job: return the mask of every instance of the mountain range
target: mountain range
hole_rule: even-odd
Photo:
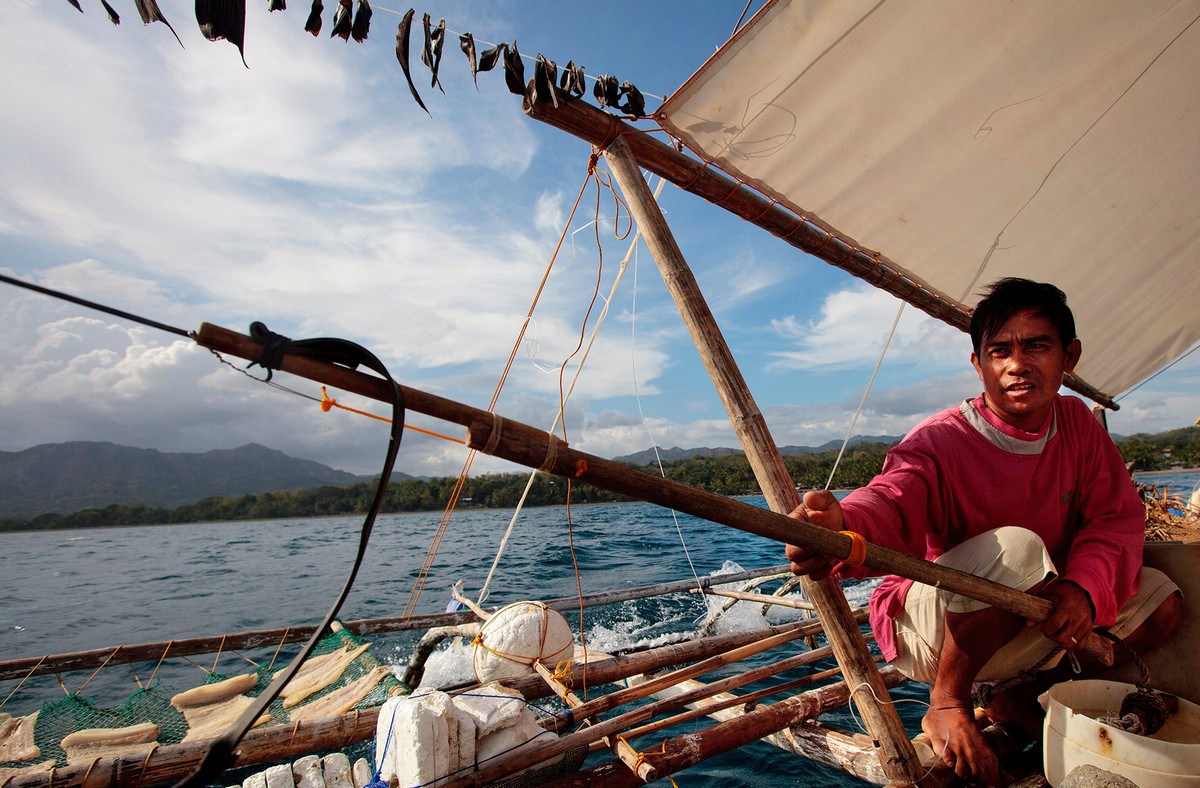
[[[20,518],[46,513],[67,513],[119,503],[171,508],[212,496],[229,497],[273,491],[288,491],[329,485],[343,487],[371,479],[332,468],[313,461],[294,458],[272,449],[253,443],[233,449],[193,453],[173,453],[123,446],[105,442],[71,442],[39,445],[17,452],[0,452],[0,519]],[[403,474],[395,474],[393,478],[411,478]]]
[[[649,449],[615,458],[614,461],[640,466],[655,463],[657,458],[664,462],[669,462],[700,457],[718,457],[743,454],[742,449],[725,447],[711,448],[704,447],[687,449],[673,447],[668,449]],[[840,449],[842,440],[831,440],[817,447],[791,445],[778,447],[780,453],[785,456],[818,453]],[[882,443],[890,445],[899,442],[903,436],[862,436],[856,435],[848,442],[851,446],[864,443]]]
[[[173,453],[100,442],[82,441],[40,445],[16,452],[0,452],[0,520],[21,518],[50,513],[66,514],[117,504],[172,508],[207,498],[290,491],[326,486],[344,487],[373,479],[302,459],[253,443],[232,449],[193,453]],[[658,455],[664,462],[701,457],[718,457],[741,453],[740,448],[682,448],[658,449]],[[779,449],[785,456],[836,450],[841,441],[832,441],[819,447],[785,446]],[[655,463],[655,451],[650,449],[614,459],[634,466]],[[856,436],[850,444],[869,442],[895,443],[897,436]],[[396,472],[392,478],[398,480],[414,477]]]

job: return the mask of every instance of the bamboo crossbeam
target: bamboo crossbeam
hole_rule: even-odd
[[[771,687],[740,695],[721,699],[709,698],[709,702],[668,717],[631,729],[623,735],[626,740],[631,741],[694,719],[738,706],[749,707],[763,698],[791,691],[842,674],[840,666],[821,671]],[[681,688],[691,684],[700,684],[696,681],[688,681]]]
[[[498,779],[607,736],[615,735],[631,726],[659,715],[712,692],[720,692],[737,685],[740,675],[708,684],[702,689],[649,703],[576,732],[564,735],[555,740],[524,747],[481,765],[478,771],[451,781],[447,787],[484,786]],[[661,689],[687,679],[685,668],[668,675],[673,681],[663,682],[654,679],[630,689],[640,689],[649,685]],[[813,652],[807,652],[794,658],[798,664],[803,664],[802,660],[816,661],[811,656]],[[582,712],[582,716],[592,716],[589,709]]]
[[[466,427],[470,448],[565,478],[571,478],[782,543],[789,543],[842,559],[849,558],[852,543],[849,537],[726,497],[704,491],[570,448],[561,439],[538,429],[477,408],[399,384],[408,409]],[[1046,621],[1054,603],[981,578],[869,543],[864,564],[880,573],[894,574],[972,598],[1039,623]],[[303,356],[285,353],[280,366],[283,371],[390,404],[392,398],[383,379]],[[255,339],[211,324],[202,324],[195,341],[211,349],[255,362],[261,355],[262,347]],[[1112,644],[1092,632],[1081,646],[1106,664],[1112,664]]]
[[[897,297],[948,325],[967,331],[971,312],[955,299],[935,289],[881,253],[863,247],[846,234],[808,213],[805,219],[778,201],[769,200],[757,191],[606,112],[577,99],[566,98],[555,105],[548,103],[524,104],[523,110],[532,118],[573,135],[605,151],[619,138],[626,142],[643,168],[768,232],[792,246]],[[1119,405],[1111,397],[1072,373],[1065,376],[1064,385],[1107,408],[1118,411]]]
[[[706,589],[702,591],[693,590],[693,593],[701,593],[705,595],[729,598],[737,600],[758,602],[768,605],[780,606],[811,611],[817,609],[812,603],[799,599],[746,592],[718,589]]]
[[[802,630],[798,629],[762,638],[751,643],[713,656],[701,661],[675,670],[631,687],[615,691],[583,704],[577,709],[573,710],[576,716],[590,717],[634,700],[646,697],[663,688],[725,666],[803,637]]]
[[[583,665],[574,664],[570,676],[563,681],[573,687],[581,687],[585,678],[588,686],[597,686],[617,682],[636,675],[654,672],[698,660],[702,660],[738,647],[755,643],[768,636],[795,631],[799,637],[809,637],[822,631],[821,622],[805,622],[697,639],[656,647],[643,652],[621,655],[611,655]],[[525,698],[531,700],[545,695],[544,682],[536,675],[502,680],[503,684],[522,693]]]
[[[674,737],[663,744],[664,754],[654,756],[654,765],[662,776],[673,774],[717,755],[733,750],[778,731],[795,726],[846,705],[850,692],[846,682],[836,682],[773,704],[761,706],[733,720],[717,723],[695,732]],[[623,765],[609,762],[551,783],[551,788],[579,788],[595,786],[606,788],[633,788],[639,784]],[[891,688],[907,680],[893,666],[885,666],[880,672],[885,686]]]
[[[46,675],[95,668],[103,664],[113,665],[158,660],[162,658],[214,653],[220,650],[237,651],[305,641],[313,634],[313,625],[269,629],[79,651],[38,657],[0,661],[0,680],[23,678],[27,676]],[[344,628],[357,636],[426,629],[476,622],[478,618],[468,611],[402,617],[383,617],[343,622]],[[582,607],[592,607],[669,593],[686,592],[697,587],[696,578],[585,595],[581,600],[577,597],[564,597],[545,601],[547,606],[566,612]],[[778,574],[788,567],[776,566],[700,578],[699,587],[707,587]]]
[[[603,737],[603,743],[644,782],[652,782],[657,779],[656,771],[625,739],[619,736]],[[541,662],[537,661],[533,664],[536,671],[560,700],[570,708],[576,716],[576,722],[581,721],[579,709],[585,704],[572,690],[560,682]],[[589,717],[584,717],[590,723],[596,723]]]

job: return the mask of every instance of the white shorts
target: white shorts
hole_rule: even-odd
[[[937,558],[935,563],[964,571],[1022,591],[1027,591],[1047,579],[1057,576],[1057,571],[1040,537],[1027,529],[1009,526],[992,530],[961,543]],[[892,664],[912,680],[932,683],[937,676],[938,660],[945,634],[944,621],[946,612],[972,612],[987,608],[987,604],[946,590],[915,582],[907,593],[904,610],[893,622],[898,655]],[[1006,679],[1032,668],[1059,648],[1035,627],[1027,627],[994,654],[981,670],[975,681],[994,681]],[[1139,590],[1124,606],[1109,631],[1121,639],[1128,636],[1178,588],[1164,573],[1144,566]],[[1065,652],[1060,651],[1039,667],[1045,669],[1055,667]]]

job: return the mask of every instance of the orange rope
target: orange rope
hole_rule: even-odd
[[[595,173],[596,153],[589,158],[588,171],[539,284],[487,408],[487,412],[493,412],[522,343],[527,329],[564,242],[576,211],[590,181]],[[468,453],[454,489],[444,511],[421,569],[418,574],[402,615],[409,619],[413,615],[442,541],[447,531],[460,494],[465,483],[477,452],[472,448]]]
[[[150,676],[147,682],[148,686],[152,684],[155,676],[158,670],[173,644],[173,639],[168,643],[163,652],[163,653]]]
[[[81,686],[76,692],[76,695],[83,690],[87,685],[109,662],[120,651],[123,646],[118,646],[113,651],[105,660]],[[62,683],[60,676],[60,684]]]
[[[325,386],[321,387],[322,398],[319,402],[322,412],[329,412],[333,407],[390,424],[392,419],[340,404],[334,399],[329,397]],[[465,445],[466,441],[462,439],[452,437],[406,423],[403,428],[416,432],[449,441]]]

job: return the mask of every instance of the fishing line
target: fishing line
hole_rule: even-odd
[[[1118,397],[1114,397],[1114,402],[1119,402],[1155,378],[1171,369],[1177,364],[1185,359],[1200,348],[1200,344],[1197,344],[1181,356],[1176,359],[1159,370],[1152,375],[1126,391]]]
[[[903,703],[913,703],[927,708],[936,711],[941,719],[946,732],[946,741],[941,751],[935,753],[938,757],[929,768],[917,781],[919,783],[925,780],[937,767],[949,746],[949,727],[945,720],[942,710],[934,708],[931,704],[914,698],[886,699],[880,699],[872,686],[866,682],[862,682],[849,691],[851,696],[859,690],[864,688],[868,690],[877,703],[889,704],[894,706]],[[856,725],[868,735],[870,735],[865,726],[856,716],[853,709],[854,703],[848,703],[847,707]]]
[[[878,372],[883,362],[907,302],[902,301],[894,319],[893,323],[882,348],[878,359],[863,394],[859,404],[852,418],[845,438],[833,465],[829,478],[825,486],[826,490],[831,489],[834,477],[851,438],[858,419],[864,409],[865,403],[875,381]]]
[[[110,307],[85,299],[0,274],[0,281],[102,312],[187,338],[194,339],[194,332],[189,331],[121,310]]]

